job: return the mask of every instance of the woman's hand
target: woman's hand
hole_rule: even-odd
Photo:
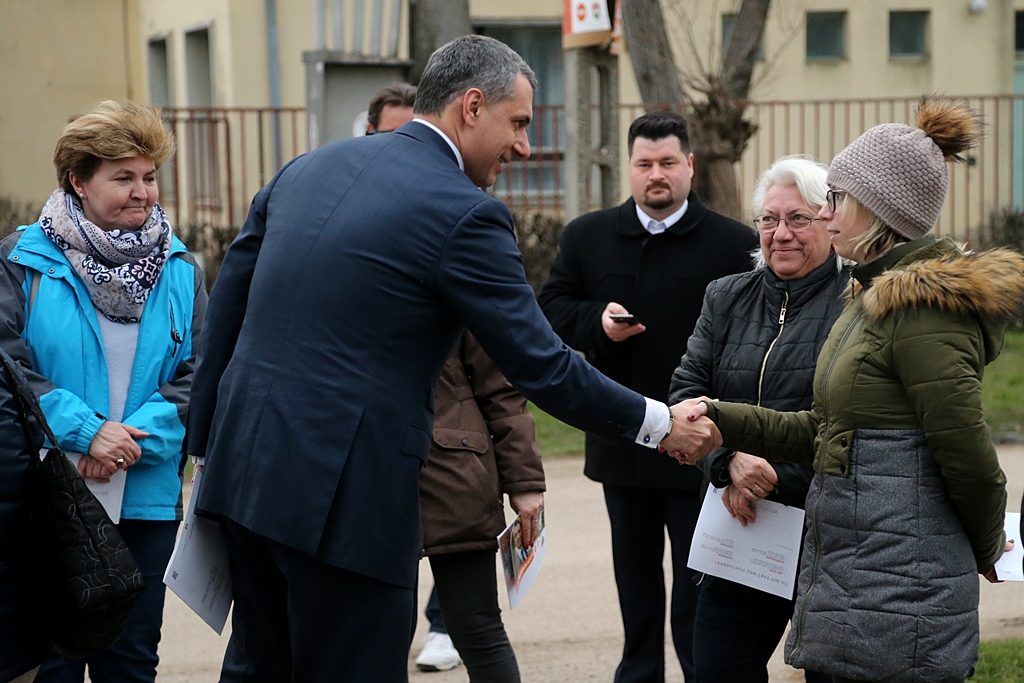
[[[532,547],[539,532],[540,517],[543,506],[544,496],[543,492],[535,491],[520,492],[508,494],[510,506],[519,514],[522,528],[522,542],[526,548]]]
[[[991,583],[999,583],[1003,581],[998,578],[994,565],[989,571],[981,575]],[[1013,548],[1015,543],[1012,539],[1007,541],[1004,547],[1004,553],[1010,552]]]
[[[108,483],[112,475],[118,471],[116,467],[111,468],[103,461],[89,455],[83,455],[79,460],[77,469],[83,478],[102,483]]]
[[[778,482],[778,476],[773,467],[765,459],[741,452],[736,452],[729,465],[729,473],[732,484],[738,488],[749,501],[755,501],[764,498],[774,489]]]
[[[755,522],[756,511],[750,507],[750,502],[741,490],[734,483],[727,487],[723,493],[722,498],[723,503],[727,510],[733,518],[737,518],[744,527],[749,523]]]
[[[129,425],[117,422],[107,421],[102,424],[90,444],[88,455],[102,463],[108,472],[108,476],[120,468],[125,468],[135,463],[141,455],[141,449],[134,439],[148,438],[149,434]]]

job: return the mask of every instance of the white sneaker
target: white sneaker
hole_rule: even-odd
[[[461,659],[448,634],[436,632],[428,632],[423,648],[415,661],[417,668],[422,671],[429,672],[450,670],[461,664]]]

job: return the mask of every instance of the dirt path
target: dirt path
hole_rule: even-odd
[[[545,463],[548,478],[547,515],[549,549],[541,574],[532,590],[517,609],[510,612],[502,595],[505,623],[519,661],[523,679],[527,683],[610,682],[621,651],[621,627],[610,558],[609,530],[600,486],[582,476],[582,458],[551,459]],[[215,682],[228,634],[219,637],[168,592],[158,680],[162,683]],[[1024,636],[1024,584],[990,585],[982,581],[981,629],[983,639]],[[1024,489],[1024,446],[1000,446],[1000,458],[1009,480],[1009,509],[1017,512]],[[416,671],[410,656],[410,680],[414,683],[462,683],[468,680],[463,666],[449,672],[426,674]],[[421,563],[420,619],[414,651],[418,650],[427,626],[421,612],[431,586],[429,564]],[[802,681],[802,675],[785,665],[778,650],[771,665],[771,681],[775,683]],[[682,673],[667,640],[667,683],[682,683]]]

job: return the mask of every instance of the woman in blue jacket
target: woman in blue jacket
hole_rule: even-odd
[[[43,665],[37,681],[82,681],[87,663],[91,681],[154,681],[164,598],[162,575],[171,553],[180,516],[182,448],[195,351],[207,302],[202,270],[172,232],[168,219],[158,203],[157,168],[174,154],[174,142],[154,108],[108,101],[67,125],[58,141],[53,159],[60,185],[43,208],[39,222],[18,231],[0,244],[0,347],[20,363],[60,444],[69,453],[79,454],[78,471],[88,479],[105,483],[124,469],[124,490],[118,527],[143,573],[146,587],[119,642],[89,659],[65,663],[54,655]]]

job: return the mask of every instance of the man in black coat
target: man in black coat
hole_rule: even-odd
[[[752,268],[750,254],[759,244],[753,229],[707,209],[690,187],[694,169],[685,119],[670,112],[657,112],[635,119],[629,130],[631,198],[619,207],[589,213],[567,224],[560,241],[560,251],[538,300],[543,311],[566,344],[585,353],[590,362],[611,378],[647,396],[666,397],[671,377],[700,313],[705,288],[713,280]],[[644,448],[587,435],[585,475],[603,484],[612,530],[613,558],[625,633],[623,657],[615,676],[616,683],[661,683],[664,678],[665,581],[662,569],[665,527],[671,540],[673,567],[671,622],[674,644],[687,681],[693,681],[692,639],[697,590],[686,562],[699,508],[700,472],[654,456]]]

